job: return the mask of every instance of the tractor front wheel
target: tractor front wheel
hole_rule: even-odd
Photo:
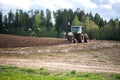
[[[87,34],[84,34],[84,42],[88,42],[89,38]]]

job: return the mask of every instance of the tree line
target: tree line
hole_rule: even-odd
[[[21,10],[17,10],[14,12],[11,10],[9,11],[7,15],[4,15],[1,10],[0,13],[0,33],[5,34],[10,34],[21,35],[30,36],[47,37],[62,37],[65,31],[66,33],[70,32],[71,28],[71,26],[75,24],[78,25],[84,26],[84,33],[87,33],[90,39],[96,39],[113,40],[120,40],[120,22],[118,18],[114,19],[110,19],[107,23],[106,19],[105,21],[97,12],[93,17],[92,13],[85,13],[84,10],[80,10],[79,8],[74,11],[71,9],[59,9],[55,11],[52,12],[48,9],[45,10],[47,11],[39,10],[30,10],[26,12],[26,11]]]

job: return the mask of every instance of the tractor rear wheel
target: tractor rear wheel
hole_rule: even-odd
[[[80,42],[83,43],[84,43],[84,35],[82,33],[80,37]]]

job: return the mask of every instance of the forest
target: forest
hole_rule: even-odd
[[[5,15],[2,11],[1,9],[0,14],[0,33],[3,34],[9,34],[18,35],[27,36],[44,37],[53,37],[62,38],[64,34],[70,32],[71,26],[73,25],[77,25],[84,26],[84,33],[87,33],[90,39],[108,40],[120,40],[120,22],[118,18],[114,19],[110,19],[109,21],[104,20],[99,14],[100,13],[95,13],[97,14],[93,15],[92,12],[88,13],[85,13],[85,11],[78,8],[74,11],[71,9],[59,9],[55,11],[52,11],[48,9],[44,10],[33,10],[25,11],[20,9],[20,10],[13,11],[11,10]]]

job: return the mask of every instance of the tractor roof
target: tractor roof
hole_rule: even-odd
[[[74,27],[84,27],[82,26],[71,26]]]

